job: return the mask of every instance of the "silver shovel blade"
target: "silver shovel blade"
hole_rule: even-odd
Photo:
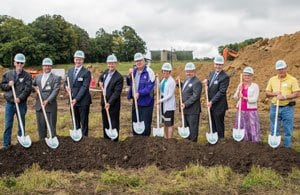
[[[117,138],[118,137],[118,133],[116,129],[106,129],[105,127],[105,132],[107,136],[113,140]]]
[[[23,147],[28,148],[31,146],[32,142],[29,136],[30,135],[25,135],[27,136],[17,136],[18,141]]]
[[[206,136],[207,140],[210,144],[216,144],[218,140],[218,136],[217,132],[213,133],[210,133],[206,132]]]
[[[269,135],[268,138],[268,144],[273,148],[277,148],[280,144],[281,140],[281,136],[271,135]]]
[[[57,137],[52,137],[54,138],[45,138],[45,141],[48,146],[53,149],[55,149],[59,146],[59,142]]]
[[[245,133],[245,129],[237,129],[233,128],[233,137],[235,141],[239,142],[244,139]]]
[[[186,138],[189,137],[190,133],[189,127],[178,127],[178,130],[179,134],[182,138]]]
[[[70,134],[71,138],[75,141],[80,141],[82,137],[82,130],[81,129],[77,129],[75,130],[70,130]]]
[[[140,134],[142,134],[144,132],[145,128],[145,126],[144,121],[139,121],[141,122],[133,122],[133,128],[135,132],[135,133]]]
[[[164,129],[162,128],[153,128],[153,136],[156,137],[154,136],[160,137],[164,137]]]

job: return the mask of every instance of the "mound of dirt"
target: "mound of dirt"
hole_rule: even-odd
[[[244,48],[239,51],[239,55],[235,60],[226,62],[224,69],[231,77],[229,87],[227,91],[227,95],[230,108],[235,108],[236,103],[233,99],[233,95],[239,83],[240,75],[246,66],[251,66],[254,70],[255,73],[252,81],[259,85],[260,89],[259,105],[258,108],[262,111],[267,111],[269,108],[270,102],[268,98],[266,98],[265,91],[268,81],[272,76],[276,75],[275,64],[277,60],[281,59],[285,60],[288,66],[288,72],[299,80],[300,70],[300,32],[295,32],[297,33],[271,38],[273,39],[264,39]],[[209,72],[213,70],[213,62],[209,65],[199,62],[195,62],[196,66],[196,75],[202,80],[208,77]],[[183,70],[184,65],[174,68],[173,75],[176,76],[181,76],[181,78],[185,78],[185,74]],[[300,104],[300,99],[298,98],[298,104]],[[296,107],[298,111],[300,107]],[[202,97],[206,97],[203,94]]]
[[[241,173],[245,173],[249,172],[252,166],[269,167],[284,175],[290,173],[293,167],[300,166],[300,154],[293,150],[282,147],[273,150],[267,144],[243,142],[238,143],[231,140],[222,140],[216,145],[202,145],[185,140],[157,138],[139,136],[131,137],[121,142],[113,142],[108,140],[85,137],[81,142],[73,142],[70,137],[59,137],[60,144],[59,148],[55,150],[48,148],[44,142],[36,142],[32,144],[31,148],[27,149],[18,144],[13,146],[6,150],[0,149],[0,175],[18,175],[34,163],[38,163],[43,170],[62,170],[74,172],[98,170],[102,170],[107,167],[138,168],[150,165],[154,165],[163,170],[178,169],[182,169],[191,163],[199,164],[205,166],[225,165],[230,167],[235,171]]]

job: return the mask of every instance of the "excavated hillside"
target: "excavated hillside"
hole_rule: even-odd
[[[244,48],[239,51],[239,56],[235,60],[231,61],[227,61],[224,70],[230,75],[231,75],[229,88],[227,92],[229,103],[230,108],[235,108],[235,103],[232,97],[239,82],[241,72],[246,66],[250,66],[254,69],[255,73],[253,80],[255,82],[260,86],[259,110],[264,111],[268,110],[270,101],[265,97],[265,89],[267,85],[268,81],[270,77],[276,74],[275,66],[276,60],[282,59],[286,61],[288,65],[288,72],[298,79],[300,79],[300,31],[293,34],[281,36],[270,39],[264,39],[255,43]],[[209,71],[213,70],[213,62],[210,67],[210,65],[204,64],[200,62],[198,64],[196,61],[197,74],[201,80],[202,80],[208,76]],[[175,68],[174,75],[181,75],[184,79],[184,73],[182,70],[182,66]],[[300,108],[297,105],[296,109]]]

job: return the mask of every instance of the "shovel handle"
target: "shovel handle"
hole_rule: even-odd
[[[72,103],[72,94],[71,96],[72,92],[71,94],[71,89],[69,77],[67,77],[67,82],[69,89],[69,93],[68,91],[70,104],[72,118],[74,130],[76,129],[76,125],[74,113],[74,109]]]
[[[279,106],[279,101],[277,98],[276,103],[276,107],[275,120],[273,134],[273,136],[275,136],[277,131],[278,121],[277,123],[278,118]],[[281,91],[281,80],[279,80],[279,91]]]
[[[17,112],[17,115],[19,119],[19,124],[21,129],[22,137],[25,136],[24,126],[23,123],[20,112],[19,108],[19,104],[14,100]],[[12,90],[13,94],[15,100],[16,98],[16,94],[14,85],[10,86],[12,87]]]
[[[210,129],[210,133],[212,133],[212,127],[211,114],[210,109],[211,108],[207,107],[208,114],[209,124]],[[208,96],[208,87],[209,86],[205,85],[205,89],[206,99],[207,105],[209,101]]]
[[[240,95],[239,99],[238,108],[238,129],[240,129],[241,115],[241,110],[242,102],[242,98]],[[238,94],[241,94],[242,90],[242,86],[243,74],[240,74],[240,87],[239,91],[240,93]]]
[[[185,126],[184,122],[184,118],[183,109],[181,108],[182,102],[182,94],[181,85],[181,81],[182,80],[178,79],[179,89],[179,93],[180,105],[181,111],[182,125],[183,129]]]
[[[159,98],[160,97],[159,84],[160,83],[159,80],[158,74],[156,79],[157,83],[157,90],[156,88],[157,92],[156,90],[157,94],[156,92],[157,99],[156,97],[157,102],[156,109],[157,107],[156,111],[157,123],[157,128],[159,128],[159,113],[160,109]]]
[[[106,108],[107,101],[106,96],[106,92],[104,90],[103,85],[100,84],[100,87],[103,93],[101,94],[103,94],[104,104],[108,120],[109,125],[109,129],[112,129],[111,120],[109,110],[110,109]]]
[[[131,73],[132,83],[132,90],[134,101],[136,114],[137,122],[140,122],[139,117],[138,107],[137,100],[135,96],[136,92],[135,82],[133,73]]]
[[[52,138],[52,134],[51,129],[47,116],[46,112],[45,107],[43,104],[43,102],[40,91],[40,89],[37,85],[37,91],[40,102],[42,109],[43,113],[46,123],[50,138]]]

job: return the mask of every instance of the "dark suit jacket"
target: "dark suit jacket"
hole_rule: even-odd
[[[182,90],[182,95],[183,103],[185,104],[184,113],[185,114],[199,114],[201,111],[200,101],[200,97],[202,89],[202,85],[199,79],[195,76],[188,81],[188,82],[185,88],[183,89]],[[182,86],[184,86],[186,81],[184,82],[183,82]]]
[[[48,103],[46,107],[45,106],[46,112],[53,112],[57,110],[57,103],[56,98],[59,92],[60,88],[61,77],[58,76],[52,73],[50,73],[49,78],[48,78],[44,87],[43,89],[41,85],[42,74],[36,76],[33,82],[33,85],[39,87],[42,98],[42,100],[48,100]],[[36,98],[35,109],[38,111],[42,110],[38,94]]]
[[[219,111],[221,112],[227,110],[228,108],[226,93],[227,89],[229,85],[229,80],[230,82],[229,76],[222,70],[218,75],[212,84],[213,85],[210,85],[210,81],[211,81],[215,71],[210,72],[208,86],[208,93],[209,101],[213,102],[212,103],[212,107],[211,109],[218,112]]]
[[[77,106],[86,106],[91,104],[92,103],[91,98],[91,96],[89,92],[89,87],[91,79],[91,74],[89,70],[82,66],[81,70],[77,73],[77,75],[75,79],[73,79],[74,71],[75,68],[73,67],[68,70],[68,75],[70,82],[72,95],[72,99],[76,99],[77,101],[78,102],[74,105]]]
[[[106,91],[106,97],[107,101],[110,105],[110,112],[119,112],[120,110],[121,103],[121,99],[120,97],[122,92],[123,86],[123,82],[124,80],[121,74],[116,70],[112,76],[107,86]],[[98,84],[99,82],[103,82],[103,86],[109,72],[108,68],[99,78]],[[101,105],[104,110],[104,103],[103,94],[101,97]]]

